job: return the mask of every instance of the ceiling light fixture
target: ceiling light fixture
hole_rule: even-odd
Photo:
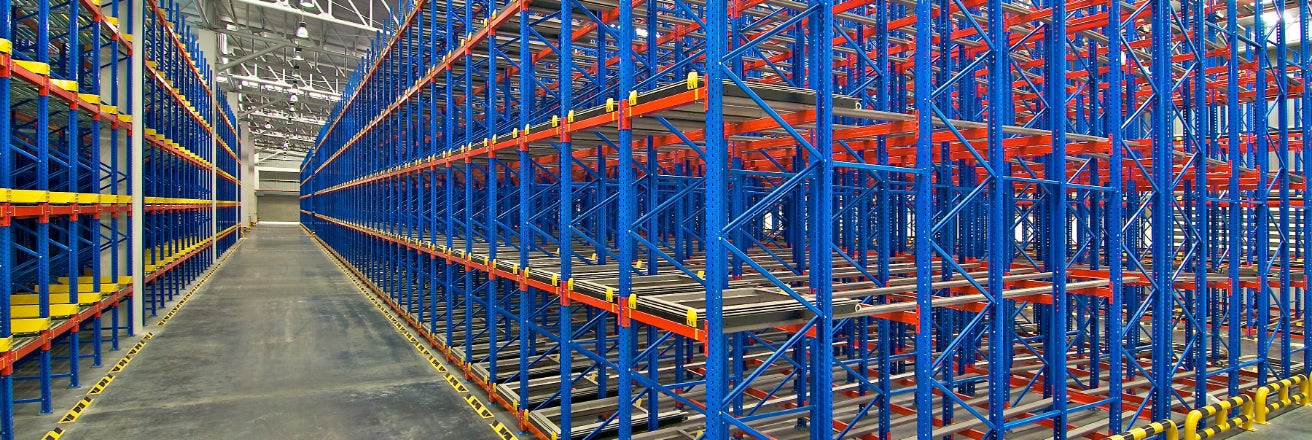
[[[298,47],[295,48],[294,56],[293,60],[296,61],[303,61],[304,59],[302,55],[302,48]]]
[[[306,9],[310,9],[315,7],[315,4],[313,0],[300,0],[299,4],[302,8]]]
[[[297,37],[302,39],[309,38],[309,34],[307,26],[305,22],[301,21],[298,26],[296,33]]]

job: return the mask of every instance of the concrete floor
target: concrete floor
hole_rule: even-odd
[[[1301,407],[1292,409],[1270,420],[1268,425],[1258,425],[1253,432],[1241,433],[1229,438],[1233,440],[1254,440],[1277,439],[1285,440],[1312,439],[1312,407]]]
[[[211,438],[278,439],[438,438],[471,440],[496,438],[487,421],[474,414],[467,403],[426,362],[297,226],[260,226],[208,283],[164,326],[147,328],[156,335],[75,423],[65,426],[64,439],[101,438]],[[99,375],[88,377],[87,387],[99,380]],[[68,407],[56,407],[61,415]]]

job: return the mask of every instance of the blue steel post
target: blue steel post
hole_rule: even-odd
[[[1151,80],[1156,90],[1152,98],[1151,128],[1153,172],[1152,176],[1151,225],[1153,303],[1152,328],[1153,353],[1150,379],[1153,384],[1151,418],[1156,421],[1170,417],[1174,375],[1172,358],[1174,287],[1172,248],[1174,236],[1174,215],[1173,168],[1160,165],[1172,163],[1173,130],[1171,112],[1174,106],[1169,89],[1173,84],[1170,63],[1153,63]],[[1165,60],[1171,57],[1170,15],[1173,8],[1168,0],[1154,0],[1151,16],[1153,29],[1162,29],[1151,34],[1151,54],[1153,60]]]
[[[487,71],[484,86],[486,95],[486,102],[484,108],[484,146],[494,143],[499,125],[498,116],[498,97],[499,91],[497,61],[501,56],[495,33],[495,27],[488,26],[489,37],[487,60]],[[500,162],[493,153],[489,153],[484,177],[486,189],[486,203],[481,207],[486,213],[484,225],[488,249],[486,258],[490,261],[495,261],[498,257],[499,244],[497,216],[500,212],[500,205],[498,169]],[[498,291],[500,287],[500,280],[489,272],[485,281],[487,297],[485,306],[488,353],[488,380],[494,384],[498,379],[498,358],[499,345],[498,336]],[[472,172],[469,177],[473,178]]]
[[[558,145],[559,202],[558,243],[559,248],[560,272],[558,292],[560,305],[559,310],[560,381],[561,385],[559,400],[561,412],[559,424],[564,439],[569,440],[573,423],[572,416],[573,399],[572,390],[574,375],[572,362],[574,354],[573,304],[562,290],[572,284],[574,255],[573,246],[574,213],[572,139],[569,130],[569,118],[573,104],[573,50],[572,1],[561,1],[560,6],[561,28],[557,53],[559,58],[558,75],[560,105],[557,118],[565,124]]]
[[[887,286],[891,277],[890,267],[892,247],[889,242],[891,238],[892,220],[894,210],[891,205],[892,177],[886,170],[875,173],[878,189],[875,211],[876,227],[875,236],[878,259],[877,280],[879,285]],[[875,35],[878,52],[875,63],[879,73],[876,88],[877,92],[875,110],[890,111],[891,67],[888,50],[889,34],[889,2],[885,0],[876,0]],[[891,359],[894,341],[892,335],[893,323],[885,319],[878,319],[876,331],[881,336],[877,338],[876,359],[878,395],[875,401],[880,409],[889,408],[891,404]],[[888,438],[891,430],[891,411],[879,411],[876,434],[882,438]],[[888,139],[880,137],[876,143],[877,165],[889,166]],[[882,296],[876,300],[876,304],[888,304],[888,298]]]
[[[37,172],[37,189],[47,191],[53,190],[50,186],[50,131],[41,127],[49,127],[50,121],[49,99],[50,87],[48,82],[39,91],[35,118],[36,122]],[[46,318],[50,317],[50,289],[51,279],[50,268],[52,256],[50,252],[50,217],[44,217],[38,220],[38,237],[36,242],[38,271],[36,280],[39,297],[39,317]],[[42,49],[50,46],[50,2],[39,2],[37,15],[38,21],[36,32],[36,61],[49,66],[50,51]],[[51,401],[51,355],[48,347],[43,347],[40,351],[40,371],[39,376],[40,396],[40,411],[44,414],[52,412]]]
[[[1005,217],[1005,206],[1012,188],[1006,176],[1002,175],[1006,162],[1004,149],[996,147],[1003,144],[1007,110],[1002,103],[1010,103],[1011,88],[999,85],[1011,84],[1010,65],[1010,55],[1006,49],[1009,44],[1009,34],[1006,30],[1004,13],[1001,0],[990,0],[988,20],[989,40],[991,55],[988,77],[989,89],[988,167],[992,172],[989,193],[987,245],[988,249],[988,288],[992,301],[990,316],[989,341],[1005,341],[1012,330],[1012,322],[1007,300],[1003,298],[1003,279],[1011,256],[1009,250],[1012,240],[1005,235],[1012,221]],[[1011,387],[1004,369],[990,367],[989,372],[989,401],[1008,401]],[[999,405],[990,405],[988,414],[990,427],[996,440],[1005,439],[1006,408]],[[1004,350],[989,350],[989,366],[1005,365],[1008,353]]]
[[[1232,165],[1227,187],[1229,211],[1227,228],[1229,235],[1227,256],[1228,278],[1230,282],[1228,304],[1227,341],[1240,341],[1243,292],[1240,277],[1240,262],[1243,246],[1242,210],[1237,208],[1241,205],[1240,171],[1236,165],[1242,163],[1242,141],[1240,130],[1241,109],[1239,105],[1239,81],[1227,81],[1226,103],[1237,103],[1225,106],[1228,114],[1226,120],[1228,147],[1228,162]],[[1228,350],[1227,369],[1227,395],[1236,395],[1239,391],[1240,367],[1242,352],[1238,350]],[[1238,18],[1231,14],[1226,14],[1226,33],[1229,47],[1239,48]],[[1227,65],[1227,78],[1238,78],[1239,74],[1240,55],[1237,50],[1230,50]],[[1235,0],[1226,0],[1227,11],[1237,10]]]
[[[1274,306],[1279,314],[1277,328],[1280,353],[1279,368],[1276,373],[1278,379],[1288,378],[1295,374],[1292,367],[1292,316],[1291,267],[1290,248],[1293,243],[1290,237],[1290,203],[1292,160],[1290,153],[1289,75],[1290,70],[1287,47],[1286,2],[1276,2],[1275,58],[1277,71],[1281,73],[1276,77],[1277,136],[1274,154],[1277,160],[1278,210],[1277,225],[1279,245],[1277,252],[1277,259],[1279,266],[1278,289],[1278,303]],[[1264,36],[1263,41],[1270,41],[1270,37]],[[1265,88],[1265,83],[1259,82],[1260,87]],[[1270,243],[1266,241],[1265,245],[1269,249]]]
[[[1051,271],[1052,295],[1049,318],[1044,324],[1051,326],[1046,330],[1051,336],[1044,348],[1046,367],[1044,384],[1052,387],[1053,412],[1053,438],[1064,439],[1068,431],[1067,326],[1070,314],[1066,284],[1069,266],[1067,260],[1069,223],[1067,177],[1067,129],[1068,125],[1067,106],[1067,21],[1065,0],[1051,0],[1052,18],[1044,46],[1049,50],[1046,77],[1044,82],[1047,87],[1044,98],[1048,104],[1046,117],[1051,133],[1051,152],[1049,162],[1045,168],[1050,187],[1045,196],[1048,200],[1051,241],[1046,268]]]
[[[14,148],[11,137],[12,124],[10,111],[0,112],[0,188],[14,188],[12,152]],[[14,409],[13,396],[13,369],[4,367],[0,372],[0,432],[0,439],[9,440],[14,437],[13,424]],[[11,219],[7,217],[0,219],[0,286],[10,287],[14,281],[14,226]],[[11,325],[11,306],[10,295],[0,295],[0,338],[12,340],[13,333]],[[0,108],[9,109],[11,105],[10,74],[0,75]],[[0,13],[0,37],[7,41],[12,41],[12,34],[10,13]],[[0,0],[0,11],[11,11],[11,0]]]
[[[620,312],[618,331],[618,404],[617,412],[618,434],[620,438],[632,437],[632,419],[633,401],[632,378],[634,367],[634,349],[637,336],[631,319],[626,315],[633,292],[633,266],[636,256],[634,239],[638,205],[638,197],[633,146],[634,142],[629,113],[629,92],[634,91],[635,61],[634,45],[636,24],[631,1],[621,1],[619,6],[618,75],[618,93],[615,98],[619,102],[618,161],[618,210],[616,217],[618,256],[616,263],[618,267],[619,308]]]
[[[534,108],[535,88],[532,76],[536,74],[532,61],[529,42],[530,34],[530,12],[525,8],[519,11],[519,57],[518,61],[519,75],[519,114],[517,129],[521,130],[519,141],[518,165],[519,221],[518,268],[528,268],[531,255],[535,246],[535,227],[532,219],[534,215],[533,196],[536,190],[536,177],[526,143]],[[528,373],[533,334],[530,330],[536,308],[534,301],[537,292],[526,284],[521,284],[519,302],[519,339],[520,343],[518,372],[520,376],[518,389],[519,399],[516,405],[520,408],[528,408],[529,379]]]
[[[426,155],[430,160],[445,151],[443,141],[448,140],[445,136],[445,123],[448,113],[439,113],[439,103],[450,100],[439,93],[437,80],[428,82],[428,115],[427,121],[428,133]],[[429,294],[428,311],[429,324],[428,329],[430,335],[439,335],[439,297],[449,297],[449,292],[440,275],[446,265],[446,260],[430,254],[428,285]],[[424,230],[427,234],[427,242],[431,249],[444,244],[439,241],[440,219],[442,215],[439,209],[439,184],[440,172],[434,166],[425,172],[428,184],[428,218],[427,226]],[[428,65],[436,64],[445,58],[445,50],[450,49],[448,44],[439,44],[440,39],[449,38],[449,30],[446,34],[439,33],[439,20],[438,9],[435,3],[429,5],[429,36],[426,46],[428,53]]]
[[[456,148],[455,140],[455,120],[456,110],[454,97],[454,78],[452,69],[446,69],[443,75],[443,101],[441,149],[444,154],[449,153]],[[443,208],[442,212],[444,241],[441,245],[449,252],[454,246],[455,224],[454,190],[455,180],[453,169],[448,162],[442,169]],[[445,302],[444,318],[445,324],[444,340],[449,344],[453,344],[453,335],[455,330],[454,313],[456,309],[455,275],[456,267],[451,261],[443,259],[442,263],[443,269],[443,281],[442,285]],[[443,38],[444,60],[451,60],[455,56],[454,47],[457,38],[453,30],[456,11],[452,0],[446,0]]]
[[[464,71],[462,76],[463,82],[464,110],[462,114],[464,125],[463,148],[471,148],[475,138],[473,86],[474,64],[473,52],[466,50],[463,54]],[[467,254],[472,252],[476,238],[474,230],[474,212],[476,204],[474,200],[473,167],[467,155],[464,160],[463,173],[464,183],[463,203],[464,247],[463,251]],[[473,337],[475,329],[473,323],[475,296],[475,274],[466,268],[463,275],[464,287],[462,291],[465,308],[464,317],[465,336],[462,363],[467,364],[473,362]],[[469,24],[475,21],[471,2],[466,0],[464,10],[464,23]]]
[[[816,93],[814,144],[817,154],[811,159],[816,173],[810,195],[812,209],[808,214],[809,243],[811,266],[809,283],[820,313],[815,319],[815,339],[811,362],[811,439],[832,438],[833,402],[834,322],[832,266],[833,234],[831,217],[833,213],[834,184],[833,135],[833,45],[835,24],[832,0],[820,0],[810,21],[813,45],[809,62],[810,82]]]
[[[1312,214],[1307,206],[1308,186],[1305,184],[1299,195],[1304,202],[1301,218],[1302,257],[1304,261],[1301,275],[1305,281],[1302,290],[1302,320],[1305,330],[1312,321],[1312,288],[1307,281],[1312,279],[1312,265],[1307,265],[1307,259],[1312,257],[1312,241],[1309,236],[1312,231]],[[1312,147],[1308,141],[1312,136],[1312,94],[1305,90],[1300,97],[1299,115],[1300,121],[1299,125],[1302,142],[1298,153],[1301,160],[1301,170],[1305,180],[1312,172]],[[1312,51],[1307,44],[1300,44],[1298,48],[1298,65],[1299,77],[1306,85],[1308,80],[1312,80]],[[1312,13],[1312,4],[1307,0],[1298,0],[1299,12],[1298,41],[1305,42],[1310,38],[1308,26],[1312,24],[1309,14]],[[1312,348],[1305,346],[1303,350],[1303,364],[1306,370],[1312,363]],[[1305,341],[1307,336],[1304,329]]]
[[[705,282],[706,333],[706,439],[727,439],[730,434],[723,402],[727,395],[727,368],[725,364],[728,353],[722,318],[723,292],[727,284],[726,250],[721,242],[728,215],[722,196],[727,193],[728,163],[728,146],[724,132],[724,110],[725,50],[730,40],[727,27],[729,9],[727,0],[707,0],[706,39],[707,102],[705,126],[705,219],[703,224],[706,256]]]
[[[1107,163],[1109,191],[1106,198],[1107,264],[1110,279],[1121,279],[1124,263],[1122,238],[1124,231],[1123,160],[1122,111],[1107,111],[1104,124],[1111,151]],[[1124,411],[1123,386],[1125,355],[1125,326],[1123,318],[1125,306],[1123,302],[1124,284],[1113,282],[1111,286],[1108,306],[1107,329],[1108,344],[1109,432],[1118,433],[1124,429],[1123,415]],[[1118,62],[1122,56],[1122,41],[1121,8],[1117,7],[1115,1],[1107,5],[1108,21],[1106,30],[1109,40],[1107,44],[1108,69],[1106,98],[1108,110],[1122,108],[1124,82],[1122,69]]]
[[[1193,333],[1192,343],[1194,352],[1192,358],[1196,379],[1194,393],[1196,397],[1194,405],[1199,407],[1207,405],[1207,380],[1200,380],[1208,377],[1206,324],[1210,312],[1210,291],[1207,278],[1210,265],[1211,233],[1210,229],[1211,215],[1209,201],[1208,160],[1211,150],[1211,112],[1207,105],[1205,72],[1207,65],[1203,0],[1191,0],[1188,11],[1190,31],[1196,36],[1187,49],[1193,53],[1193,71],[1190,76],[1187,90],[1190,94],[1183,98],[1189,108],[1191,126],[1188,144],[1192,144],[1195,161],[1194,174],[1192,226],[1196,236],[1195,248],[1190,250],[1193,259],[1194,281],[1193,303],[1194,309],[1193,325],[1188,327]]]
[[[1248,53],[1256,62],[1254,97],[1251,110],[1251,128],[1255,141],[1251,148],[1254,168],[1257,172],[1257,186],[1251,196],[1253,210],[1252,231],[1250,238],[1248,252],[1255,257],[1257,283],[1253,290],[1256,322],[1251,324],[1257,329],[1257,353],[1266,354],[1270,352],[1272,341],[1272,332],[1270,328],[1272,303],[1269,278],[1271,261],[1270,238],[1270,164],[1269,125],[1266,93],[1267,89],[1267,74],[1269,57],[1265,56],[1267,40],[1263,2],[1257,1],[1253,14],[1254,20],[1251,32],[1256,41],[1262,42],[1263,55]],[[1269,355],[1261,355],[1251,362],[1255,364],[1257,386],[1264,386],[1273,377]]]
[[[915,402],[917,410],[916,432],[919,440],[931,440],[934,423],[933,405],[934,391],[932,335],[933,321],[933,257],[931,228],[933,220],[933,141],[933,104],[931,98],[932,56],[933,0],[917,0],[914,7],[916,44],[913,57],[914,75],[913,95],[917,138],[913,180],[914,224],[913,229],[916,288],[915,361]]]
[[[81,174],[82,137],[78,127],[80,109],[74,108],[68,111],[68,119],[64,135],[67,142],[67,165],[66,176],[68,183],[67,191],[78,193]],[[68,288],[68,304],[79,304],[78,297],[80,283],[78,279],[80,274],[79,267],[81,263],[79,252],[81,238],[79,217],[75,215],[67,223],[66,272],[69,279]],[[69,334],[69,388],[80,388],[80,332],[74,329]],[[74,92],[80,92],[79,76],[82,44],[69,44],[65,54],[64,79],[74,82]],[[70,42],[78,41],[80,36],[80,19],[70,19],[65,35]],[[68,1],[67,17],[78,17],[80,4],[76,1]],[[93,280],[93,284],[99,285],[98,280]],[[99,190],[91,190],[93,194]],[[92,155],[93,160],[99,160]]]

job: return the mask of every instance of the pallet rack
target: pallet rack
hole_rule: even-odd
[[[140,0],[80,0],[65,2],[0,0],[0,9],[8,11],[0,21],[0,106],[10,110],[0,114],[0,250],[0,341],[0,439],[14,439],[15,404],[38,403],[40,413],[51,413],[54,384],[81,387],[79,373],[87,360],[100,367],[104,349],[118,350],[121,335],[132,335],[133,315],[129,310],[134,296],[132,269],[132,247],[147,246],[160,249],[147,264],[148,298],[157,299],[166,294],[161,279],[178,289],[213,259],[199,250],[217,241],[220,253],[236,240],[229,227],[235,219],[235,183],[213,184],[214,173],[230,177],[237,171],[235,154],[218,158],[215,167],[182,171],[183,163],[207,163],[214,156],[210,122],[223,119],[218,142],[234,146],[237,133],[225,105],[219,119],[192,86],[210,81],[198,79],[183,88],[151,86],[145,101],[135,98],[130,78],[142,71],[132,45],[144,43],[146,59],[163,68],[149,71],[165,83],[184,84],[181,66],[189,65],[199,74],[194,43],[186,50],[162,50],[166,35],[181,44],[175,29],[181,21],[177,14],[167,16],[151,2],[145,42],[134,41],[133,27],[143,25]],[[131,162],[133,117],[145,117],[147,128],[172,124],[166,137],[152,139],[147,146],[151,160],[143,165]],[[134,234],[133,204],[146,203],[151,227],[141,235]],[[203,130],[175,118],[185,107],[198,116]],[[132,176],[147,173],[154,187],[133,187]],[[226,234],[216,234],[206,221],[217,214]],[[169,105],[161,91],[172,89],[183,105]],[[16,387],[14,381],[33,381],[35,386]],[[173,216],[174,224],[165,224],[165,216]]]
[[[144,191],[146,208],[144,261],[147,286],[144,302],[146,311],[152,316],[178,295],[236,241],[239,174],[235,119],[222,93],[213,81],[213,73],[200,52],[198,42],[175,3],[145,0],[148,10],[145,16],[145,137],[150,147],[144,158]]]
[[[127,65],[131,50],[116,18],[129,9],[118,2],[78,1],[55,5],[46,2],[0,1],[7,12],[0,26],[0,105],[11,110],[0,116],[0,172],[4,196],[0,236],[0,285],[7,289],[0,297],[0,336],[3,340],[3,364],[0,368],[0,436],[12,439],[14,404],[38,403],[42,412],[50,412],[53,381],[66,379],[71,387],[80,385],[79,368],[86,359],[99,366],[106,343],[116,349],[123,324],[119,319],[118,306],[130,293],[115,275],[124,274],[127,262],[119,256],[130,240],[126,215],[131,198],[126,184],[127,168],[121,157],[127,150],[125,135],[129,117],[127,98],[113,82],[101,80],[101,70],[116,71]],[[37,396],[15,395],[14,380],[36,381]],[[112,275],[107,282],[71,281],[85,271]]]
[[[302,166],[302,223],[496,402],[520,417],[520,430],[540,438],[943,438],[1096,438],[1168,418],[1305,371],[1312,354],[1302,343],[1308,314],[1305,172],[1312,163],[1303,141],[1312,122],[1307,45],[1311,8],[1307,1],[1182,1],[824,0],[498,1],[415,0],[400,7],[359,67]]]

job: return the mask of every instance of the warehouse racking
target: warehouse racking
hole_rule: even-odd
[[[118,306],[130,293],[115,275],[125,274],[126,262],[119,256],[130,240],[127,215],[131,198],[126,184],[125,135],[130,119],[128,97],[110,81],[102,81],[101,72],[126,68],[131,50],[116,19],[126,6],[83,1],[54,5],[45,2],[5,1],[6,16],[0,30],[0,46],[5,75],[0,75],[0,104],[11,110],[0,116],[0,143],[5,207],[0,230],[0,283],[6,290],[0,297],[0,336],[4,336],[4,364],[0,372],[4,395],[0,400],[0,435],[12,439],[14,403],[38,403],[42,412],[51,412],[52,381],[65,378],[69,385],[80,385],[79,366],[88,357],[99,366],[106,342],[116,349],[124,323],[118,319]],[[38,380],[37,396],[15,395],[14,380]],[[84,271],[111,275],[107,282],[80,282]],[[67,367],[55,370],[55,362]],[[85,331],[91,341],[82,340]]]
[[[153,317],[167,303],[173,300],[220,255],[236,242],[239,175],[235,119],[222,93],[213,82],[213,73],[200,52],[196,37],[189,29],[179,7],[170,1],[163,7],[153,0],[144,0],[150,8],[146,15],[145,86],[145,109],[144,134],[151,146],[144,159],[143,188],[146,203],[144,264],[147,282],[145,308]]]
[[[130,307],[135,296],[133,266],[142,266],[152,313],[157,300],[170,298],[214,259],[210,247],[221,253],[236,241],[231,228],[235,220],[237,157],[227,145],[236,145],[237,130],[220,94],[209,87],[211,75],[203,62],[179,15],[148,1],[143,20],[143,2],[128,0],[80,0],[65,2],[0,0],[4,13],[0,28],[0,105],[10,110],[0,114],[0,196],[0,285],[6,289],[0,298],[0,438],[13,439],[15,404],[38,403],[40,413],[51,413],[55,381],[77,389],[86,360],[100,367],[104,349],[118,350],[120,339],[141,323]],[[154,133],[146,139],[146,162],[133,162],[132,125],[143,122]],[[154,82],[147,81],[148,90],[133,89],[132,77],[141,73],[143,57]],[[133,258],[132,247],[151,246],[148,262]],[[131,182],[142,174],[151,185],[143,188]],[[149,216],[133,215],[133,205],[142,205]],[[226,154],[214,160],[215,138]],[[34,387],[15,387],[15,381],[35,381]],[[142,233],[136,220],[143,217],[149,227]]]
[[[521,430],[539,438],[776,438],[1095,437],[1169,419],[1305,371],[1312,354],[1303,344],[1307,300],[1305,171],[1312,163],[1302,142],[1312,124],[1308,47],[1309,2],[1168,1],[832,0],[487,1],[417,0],[400,6],[356,71],[302,169],[302,223],[494,401],[518,416]]]

